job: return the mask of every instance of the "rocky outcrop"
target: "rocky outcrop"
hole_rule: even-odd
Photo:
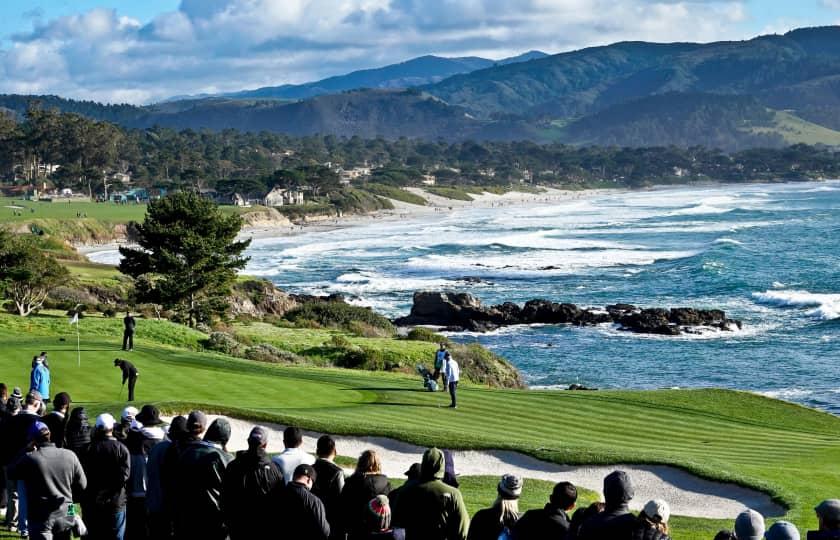
[[[642,309],[630,304],[618,304],[607,306],[604,310],[580,307],[574,304],[553,302],[540,299],[528,301],[523,306],[510,302],[492,306],[483,306],[479,299],[467,293],[425,291],[415,293],[413,306],[409,315],[395,320],[397,326],[431,325],[447,327],[454,330],[487,331],[504,326],[523,324],[571,324],[581,326],[608,323],[618,324],[620,329],[639,333],[675,336],[684,333],[696,333],[707,327],[727,331],[742,328],[742,322],[727,318],[724,311],[689,308],[660,308]]]
[[[267,315],[282,316],[299,305],[298,301],[288,294],[278,289],[268,281],[255,279],[238,282],[234,285],[229,301],[232,315],[237,316],[245,315],[250,317],[261,318]]]

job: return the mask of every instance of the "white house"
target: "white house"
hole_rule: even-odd
[[[265,196],[265,206],[276,207],[287,205],[304,204],[304,196],[303,191],[297,190],[287,190],[279,187],[275,187]]]

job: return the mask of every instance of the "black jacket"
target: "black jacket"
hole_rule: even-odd
[[[513,538],[516,540],[540,540],[544,538],[549,538],[558,540],[562,540],[567,537],[570,526],[570,519],[566,512],[549,504],[542,509],[530,510],[523,515],[516,524],[513,530]]]
[[[284,489],[278,510],[284,517],[283,537],[289,539],[328,540],[330,533],[330,528],[322,502],[303,485],[298,483],[292,482]]]
[[[274,514],[284,510],[280,505],[285,480],[280,470],[269,458],[262,448],[255,451],[240,452],[228,466],[224,473],[222,496],[222,507],[232,540],[259,538],[264,536],[275,523]]]
[[[23,453],[29,445],[29,433],[32,426],[36,421],[40,419],[37,415],[28,413],[22,411],[18,414],[10,417],[3,423],[2,442],[0,445],[0,464],[7,466],[17,460]]]
[[[112,437],[102,438],[97,437],[91,444],[82,462],[88,482],[87,488],[82,499],[83,505],[98,511],[113,513],[123,510],[126,506],[126,486],[130,473],[130,459],[128,449],[123,444]]]
[[[134,333],[136,325],[136,321],[135,318],[129,315],[123,319],[125,332]]]
[[[208,443],[198,440],[194,440],[187,443],[181,450],[175,470],[175,519],[176,537],[180,539],[201,538],[208,540],[226,538],[227,534],[221,507],[221,499],[225,466],[227,459],[221,450]]]
[[[380,474],[361,474],[355,473],[347,479],[341,495],[341,506],[343,514],[344,531],[348,533],[351,540],[366,531],[366,524],[365,520],[367,515],[369,501],[379,495],[390,495],[391,486],[387,476]]]
[[[807,534],[807,540],[840,540],[840,530],[833,530],[829,531],[809,531]]]
[[[636,528],[632,531],[631,540],[671,540],[670,536],[647,524],[637,520]]]
[[[74,452],[80,460],[84,457],[90,445],[91,439],[91,431],[86,412],[83,408],[76,408],[71,411],[65,430],[65,448]]]
[[[488,508],[480,510],[475,514],[470,522],[468,540],[497,540],[504,528],[500,520],[501,512],[499,508]],[[507,526],[510,530],[515,523],[508,523]]]
[[[624,504],[608,510],[596,515],[583,523],[578,535],[579,540],[632,540],[637,523],[636,517],[630,512],[627,505]]]
[[[311,491],[315,495],[321,500],[324,505],[327,517],[333,534],[332,538],[337,538],[341,527],[341,496],[345,483],[345,478],[343,469],[334,463],[324,459],[317,459],[313,467],[317,473],[317,477]]]
[[[136,368],[131,362],[124,360],[118,360],[117,366],[121,368],[122,374],[122,383],[124,384],[130,379],[136,378],[138,374],[138,370]]]
[[[65,445],[65,436],[67,421],[68,420],[67,416],[62,414],[57,411],[54,411],[44,417],[40,420],[47,425],[51,434],[51,442],[57,447],[62,449]]]

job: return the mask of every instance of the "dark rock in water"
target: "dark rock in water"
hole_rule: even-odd
[[[614,304],[606,307],[606,312],[590,308],[582,308],[574,304],[553,302],[543,299],[535,299],[527,302],[521,307],[517,304],[509,302],[493,306],[483,306],[479,299],[467,293],[421,291],[414,294],[414,301],[410,314],[394,321],[397,326],[432,325],[478,332],[486,332],[505,326],[521,324],[571,324],[581,326],[616,322],[622,330],[639,333],[675,336],[685,332],[694,333],[694,328],[707,327],[726,331],[743,327],[740,321],[728,319],[722,310],[706,310],[691,308],[679,308],[669,309],[657,308],[641,309],[631,304]]]
[[[461,278],[461,281],[463,281],[467,283],[484,283],[484,281],[482,278],[475,276],[466,276]]]
[[[313,303],[346,303],[346,299],[343,295],[336,293],[328,295],[309,295],[303,294],[289,295],[293,300],[300,304]]]
[[[585,386],[580,384],[574,383],[576,384],[571,384],[568,388],[569,391],[594,391],[598,389],[596,388],[587,387]]]

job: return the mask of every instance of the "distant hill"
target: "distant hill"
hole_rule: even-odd
[[[686,146],[703,145],[729,150],[804,142],[840,146],[840,26],[796,30],[783,35],[760,36],[751,40],[703,44],[626,42],[549,56],[536,52],[499,62],[470,57],[449,59],[429,56],[382,68],[365,70],[304,85],[263,89],[230,97],[199,98],[139,107],[71,101],[52,96],[0,96],[0,106],[23,115],[28,102],[36,98],[46,105],[133,127],[168,126],[172,128],[266,130],[294,135],[325,134],[461,140],[470,139],[557,141],[565,143],[631,146],[673,145]],[[391,89],[443,77],[447,78],[407,90]]]
[[[541,51],[531,51],[521,55],[497,61],[476,57],[448,58],[430,55],[419,57],[400,63],[372,69],[361,70],[305,84],[276,86],[223,94],[222,97],[242,99],[265,98],[292,100],[305,99],[321,95],[366,88],[371,89],[404,89],[434,83],[456,74],[467,73],[496,66],[524,62],[549,56]],[[201,98],[210,96],[195,96]]]

